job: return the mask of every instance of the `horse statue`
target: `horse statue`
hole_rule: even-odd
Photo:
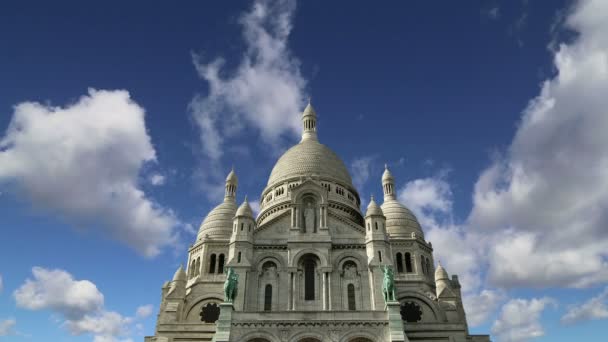
[[[225,301],[226,302],[232,303],[236,297],[237,293],[238,281],[239,275],[230,267],[228,267],[226,278],[224,285],[224,289]]]
[[[395,294],[394,277],[394,273],[392,267],[388,266],[382,266],[381,269],[384,275],[383,282],[383,294],[385,302],[387,303],[390,301],[395,301]]]

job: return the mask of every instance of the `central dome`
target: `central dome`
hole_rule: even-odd
[[[294,146],[284,153],[277,162],[271,172],[268,182],[268,186],[290,179],[294,178],[310,176],[317,176],[323,179],[332,180],[347,186],[352,186],[352,180],[347,168],[340,158],[331,149],[320,143],[315,139],[307,139]]]

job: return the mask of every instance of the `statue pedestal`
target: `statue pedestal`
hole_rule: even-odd
[[[226,342],[230,341],[230,332],[231,328],[232,314],[234,310],[233,303],[223,302],[225,303],[220,303],[220,314],[217,322],[216,323],[216,332],[212,342]]]
[[[404,327],[400,312],[400,303],[396,301],[389,301],[386,305],[385,309],[388,315],[389,327],[390,342],[410,342],[404,332]]]

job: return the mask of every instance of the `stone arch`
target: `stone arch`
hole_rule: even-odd
[[[260,342],[264,341],[271,342],[280,342],[280,339],[279,339],[275,336],[269,332],[265,331],[255,331],[247,334],[242,337],[241,340],[248,342]]]
[[[324,267],[328,266],[328,262],[327,257],[318,251],[318,250],[310,248],[306,248],[299,251],[291,258],[289,266],[293,267],[298,265],[300,262],[303,256],[308,255],[306,254],[311,254],[315,256],[319,259],[320,263],[319,267]]]
[[[434,322],[439,322],[446,321],[445,317],[439,309],[435,302],[428,298],[428,297],[421,293],[410,291],[401,291],[396,294],[396,296],[401,304],[409,299],[413,299],[420,302],[428,308],[433,315]],[[428,323],[428,320],[423,321]]]
[[[284,271],[286,266],[285,259],[281,254],[275,252],[267,251],[259,254],[255,257],[254,264],[258,273],[262,272],[262,265],[267,261],[274,261],[277,266],[279,272]]]
[[[200,312],[200,308],[208,303],[213,302],[218,304],[223,302],[223,294],[215,293],[210,293],[203,296],[197,298],[184,308],[185,315],[186,321],[193,321],[200,322],[200,318],[199,314]]]
[[[319,342],[328,340],[324,335],[318,332],[308,331],[300,331],[302,332],[298,332],[293,335],[288,339],[289,341],[304,342]]]
[[[343,265],[346,261],[350,260],[354,261],[357,266],[358,270],[364,270],[366,265],[366,260],[363,255],[359,253],[351,251],[344,251],[336,256],[334,259],[334,266],[333,264],[335,270],[341,270]]]
[[[350,332],[344,335],[339,341],[342,342],[364,342],[362,341],[372,342],[377,340],[381,337],[380,336],[374,335],[368,332],[364,331],[353,331],[355,332]]]

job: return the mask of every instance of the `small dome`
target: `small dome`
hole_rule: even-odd
[[[374,215],[377,216],[381,216],[384,214],[383,213],[382,209],[378,206],[374,200],[373,196],[372,195],[370,202],[367,207],[366,216],[365,214],[366,217]]]
[[[389,170],[387,165],[385,163],[385,170],[382,176],[382,182],[384,183],[389,181],[393,181],[394,179],[394,178]]]
[[[435,279],[436,281],[440,280],[444,280],[449,279],[447,272],[442,266],[439,262],[438,265],[435,271]]]
[[[309,101],[308,105],[306,107],[303,112],[302,117],[308,116],[312,116],[317,117],[316,112]]]
[[[226,179],[226,183],[230,183],[236,185],[238,185],[238,179],[235,172],[234,173],[234,169],[232,169],[228,175]]]
[[[173,277],[173,281],[185,281],[186,279],[186,275],[185,270],[184,270],[182,265],[180,265],[180,266],[176,271]]]
[[[424,237],[422,229],[415,215],[407,208],[395,199],[388,199],[380,206],[386,218],[386,225],[387,231],[391,237],[405,237],[410,238],[413,232],[420,236]]]
[[[245,197],[244,201],[239,207],[236,212],[235,216],[244,216],[248,217],[253,218],[253,212],[250,206],[248,200],[247,202],[247,197]]]
[[[232,229],[233,219],[237,210],[237,206],[232,200],[223,202],[210,211],[202,223],[198,233],[198,240],[202,239],[205,235],[209,235],[212,238],[222,238],[229,239],[232,233]]]

